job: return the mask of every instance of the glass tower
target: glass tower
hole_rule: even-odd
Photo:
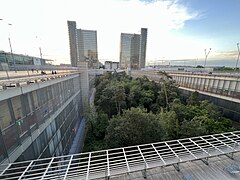
[[[74,67],[78,66],[77,65],[77,46],[76,39],[77,35],[76,26],[76,22],[74,21],[67,21],[68,25],[69,40],[70,50],[70,55],[71,65]]]
[[[139,69],[145,67],[146,49],[147,35],[147,30],[146,28],[142,28],[141,30],[141,34],[135,34],[121,33],[120,52],[120,67],[123,68]]]
[[[97,31],[89,30],[76,29],[76,22],[74,21],[67,21],[68,23],[69,41],[70,47],[70,51],[71,65],[76,67],[78,61],[88,61],[89,67],[97,67],[98,61],[97,41]]]
[[[80,61],[88,61],[91,67],[92,66],[93,68],[93,64],[98,62],[98,58],[97,43],[97,31],[89,30],[87,30],[77,29],[77,41],[78,59]]]

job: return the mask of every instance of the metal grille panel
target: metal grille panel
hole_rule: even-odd
[[[117,175],[158,167],[163,167],[169,165],[174,165],[185,162],[204,159],[216,156],[234,153],[240,151],[240,131],[233,132],[229,132],[221,134],[209,135],[162,142],[119,148],[71,155],[27,161],[1,165],[0,168],[0,179],[10,180],[11,179],[32,179],[36,180],[51,179],[92,179]]]

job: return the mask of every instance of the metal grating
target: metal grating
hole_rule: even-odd
[[[32,179],[36,180],[51,179],[91,179],[107,177],[149,169],[149,168],[162,167],[169,165],[177,165],[188,161],[201,160],[207,159],[215,156],[232,154],[240,151],[240,131],[236,131],[234,132],[229,132],[221,134],[209,135],[182,139],[135,146],[105,150],[58,157],[48,158],[2,165],[0,167],[0,179],[10,180],[11,179]]]

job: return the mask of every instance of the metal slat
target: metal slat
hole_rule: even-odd
[[[164,164],[165,166],[166,164],[166,163],[163,159],[162,157],[157,150],[153,144],[152,145],[152,146],[160,158],[161,160]]]
[[[137,146],[138,149],[145,163],[147,169],[149,167],[146,161],[144,156],[143,155],[139,146]]]
[[[107,177],[110,177],[110,173],[109,162],[109,157],[108,150],[106,150],[107,160]]]
[[[240,151],[240,149],[235,147],[240,139],[239,131],[213,135],[209,135],[183,139],[167,141],[128,147],[111,149],[73,155],[69,155],[51,158],[39,159],[40,160],[27,161],[20,163],[14,163],[3,166],[3,170],[0,175],[0,179],[10,179],[14,178],[21,179],[56,179],[60,178],[63,179],[74,178],[78,179],[107,178],[107,179],[112,175],[118,175],[141,170],[146,174],[146,169],[150,167],[163,167],[167,165],[173,165],[177,170],[179,162],[184,162],[193,161],[197,159],[208,161],[208,158],[223,155],[227,155]],[[213,154],[209,153],[207,149],[212,149]],[[179,158],[183,156],[188,158]],[[158,163],[160,159],[162,163]]]
[[[73,155],[72,155],[69,161],[69,163],[67,167],[65,175],[63,179],[65,180],[67,177],[68,172],[73,158]]]
[[[32,165],[34,161],[30,162],[30,163],[27,167],[22,174],[18,179],[19,180],[23,179],[22,178],[31,166]]]
[[[187,148],[185,147],[187,146],[185,146],[178,140],[176,140],[180,143],[179,144],[183,146],[185,150],[186,149],[195,159],[197,159],[197,157]]]
[[[207,156],[211,156],[211,154],[209,153],[200,146],[190,138],[189,139],[189,140],[202,150],[204,152],[207,154],[209,155]]]
[[[171,151],[178,159],[181,163],[182,160],[181,159],[175,152],[167,143],[166,141],[165,143],[167,146]]]
[[[222,153],[225,153],[217,147],[215,146],[207,140],[202,137],[200,137],[200,138],[209,144],[216,149]]]
[[[0,178],[3,174],[4,176],[4,174],[12,164],[11,162],[0,174]]]
[[[211,137],[222,143],[234,151],[236,151],[234,148],[225,143],[219,139],[211,135]]]
[[[53,162],[54,158],[52,158],[47,167],[41,179],[42,180],[43,180],[45,176],[48,171],[49,167],[50,167],[52,162]]]
[[[240,144],[238,142],[234,140],[229,137],[224,135],[225,134],[220,134],[224,137],[225,137],[230,140],[236,144]]]
[[[86,180],[90,179],[89,178],[90,165],[91,153],[89,153],[88,165],[87,170]]]
[[[236,134],[232,132],[231,133],[231,134],[237,136],[239,139],[240,137],[240,136],[239,136]]]
[[[130,172],[130,168],[129,165],[126,155],[124,148],[122,148],[124,155],[124,156],[126,163],[128,171],[129,172]]]

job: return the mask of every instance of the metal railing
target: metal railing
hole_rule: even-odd
[[[104,178],[108,179],[112,176],[128,174],[132,172],[141,171],[146,175],[146,170],[154,168],[172,165],[179,171],[179,164],[191,161],[201,160],[208,165],[208,159],[217,156],[226,155],[230,158],[233,158],[233,154],[240,151],[240,131],[233,132],[195,137],[155,143],[111,149],[99,151],[63,156],[20,162],[2,165],[0,167],[0,179],[10,180],[11,179],[89,179]]]

